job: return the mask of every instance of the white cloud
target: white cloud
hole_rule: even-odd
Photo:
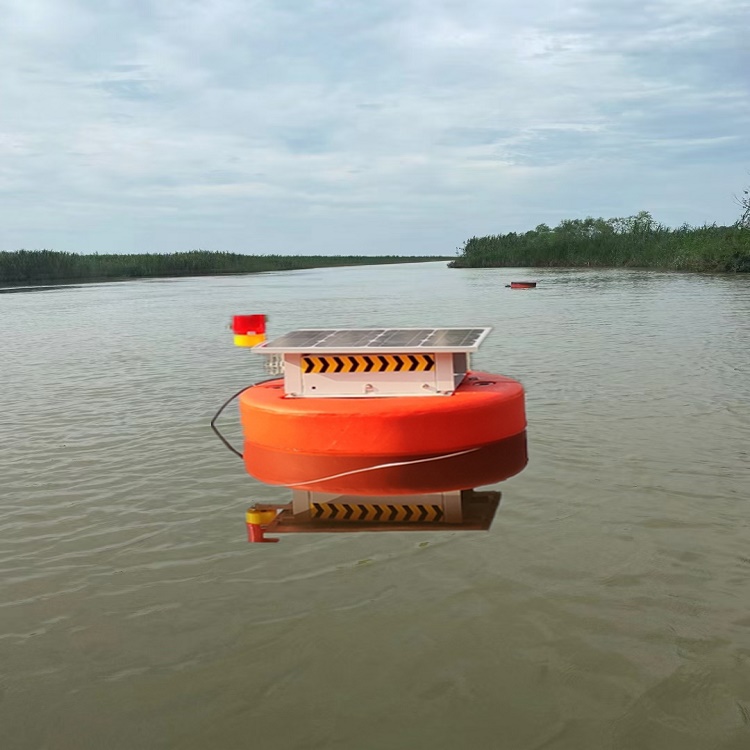
[[[665,223],[732,221],[737,211],[731,196],[741,188],[750,163],[749,53],[743,35],[750,13],[742,2],[656,2],[637,10],[628,2],[487,2],[231,0],[5,0],[0,33],[0,241],[0,249],[46,247],[85,251],[177,250],[199,246],[253,252],[363,252],[450,252],[469,235],[519,229],[574,216],[625,214],[647,209]]]

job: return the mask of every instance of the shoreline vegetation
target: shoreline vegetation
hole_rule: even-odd
[[[0,252],[0,286],[16,286],[43,283],[74,283],[130,280],[143,278],[188,277],[210,275],[235,274],[345,266],[427,262],[449,260],[449,256],[351,256],[249,255],[221,252],[195,251],[167,254],[80,254],[47,250],[35,251],[20,250],[13,252]]]
[[[702,272],[750,272],[750,223],[747,216],[732,226],[705,225],[700,227],[685,225],[676,229],[665,227],[654,220],[648,212],[641,212],[635,216],[608,219],[596,218],[565,220],[553,229],[543,223],[531,231],[470,238],[459,250],[460,255],[447,265],[453,268],[530,267],[568,267],[637,268]]]

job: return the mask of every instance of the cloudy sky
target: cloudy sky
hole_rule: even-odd
[[[469,236],[527,229],[566,218],[629,215],[645,209],[665,224],[732,223],[740,213],[732,197],[750,182],[750,0],[655,0],[639,5],[629,0],[93,0],[0,0],[0,250],[47,248],[83,252],[167,252],[200,248],[255,253],[452,254]]]

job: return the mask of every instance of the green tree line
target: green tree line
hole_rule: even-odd
[[[732,272],[750,272],[750,228],[746,205],[744,217],[732,226],[705,225],[698,227],[684,225],[675,229],[661,225],[647,212],[624,218],[593,218],[565,220],[553,228],[543,223],[531,231],[470,238],[459,250],[461,254],[448,265],[457,267],[632,267],[695,271]]]
[[[434,256],[315,256],[249,255],[221,252],[194,251],[170,254],[80,254],[47,250],[35,251],[20,250],[12,252],[0,252],[0,284],[33,284],[43,282],[82,281],[95,281],[132,278],[231,274],[339,266],[402,263],[441,260]]]

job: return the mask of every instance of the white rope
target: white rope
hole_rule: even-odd
[[[446,459],[478,451],[481,448],[474,448],[452,453],[433,457],[397,462],[382,464],[349,471],[321,478],[299,482],[292,484],[281,484],[278,486],[283,486],[291,488],[312,484],[317,484],[344,477],[381,469],[412,465],[422,463]]]

